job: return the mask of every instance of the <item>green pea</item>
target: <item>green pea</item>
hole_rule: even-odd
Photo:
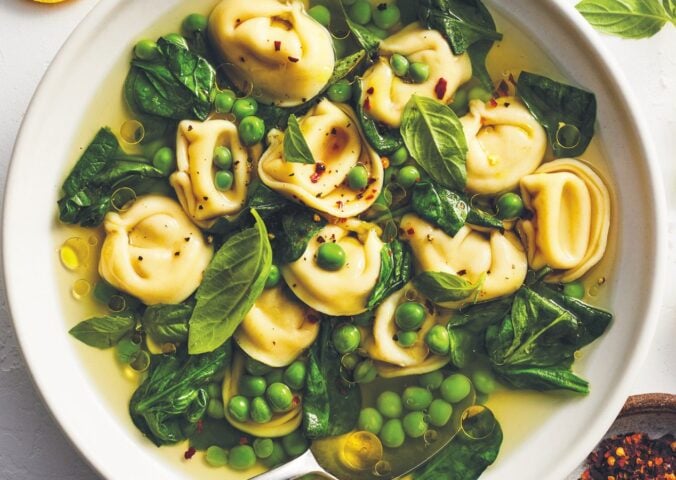
[[[397,181],[400,185],[406,189],[410,188],[416,183],[420,181],[421,177],[419,170],[415,166],[409,165],[401,168],[397,175]]]
[[[409,158],[409,153],[406,147],[402,146],[391,155],[389,159],[390,161],[390,166],[400,166],[404,164]]]
[[[274,448],[274,442],[269,438],[257,438],[253,443],[253,447],[256,457],[260,459],[264,459],[269,457],[273,454]]]
[[[373,24],[370,24],[366,25],[367,30],[373,34],[376,37],[382,40],[388,37],[388,33],[386,30],[382,29],[377,26]]]
[[[234,178],[232,173],[230,171],[220,170],[215,173],[214,178],[214,183],[216,188],[220,191],[227,191],[231,189],[234,182]]]
[[[434,325],[427,333],[425,337],[425,342],[432,353],[438,355],[447,355],[450,350],[450,337],[446,328],[441,325]]]
[[[351,189],[356,190],[361,190],[365,189],[368,185],[368,179],[369,175],[367,169],[362,165],[356,165],[350,169],[347,178],[348,184]]]
[[[497,200],[496,203],[497,217],[501,219],[511,219],[519,217],[522,214],[524,207],[523,201],[519,195],[515,193],[510,192],[502,194]]]
[[[209,446],[206,451],[205,459],[208,464],[213,467],[222,467],[228,465],[228,452],[222,448],[217,446]]]
[[[295,360],[292,364],[288,366],[284,372],[283,378],[285,383],[294,390],[298,390],[302,389],[305,383],[306,373],[306,366],[304,362],[299,360]]]
[[[357,364],[353,372],[353,379],[355,383],[365,384],[374,381],[377,375],[377,371],[373,363],[369,358]]]
[[[355,369],[357,365],[361,360],[362,357],[356,353],[349,353],[341,357],[341,365],[346,369],[351,371]]]
[[[263,397],[256,397],[251,401],[250,414],[251,420],[256,423],[262,424],[267,423],[272,419],[273,414],[271,409],[269,405]]]
[[[401,17],[401,13],[397,5],[393,3],[389,4],[385,3],[381,3],[373,10],[373,21],[379,28],[387,30],[391,28],[399,22]]]
[[[563,285],[563,293],[564,295],[578,299],[583,299],[585,295],[585,288],[582,282],[574,281]]]
[[[219,399],[222,398],[222,386],[217,383],[211,383],[207,385],[207,393],[209,398],[215,398]]]
[[[358,24],[362,25],[366,25],[371,21],[372,15],[372,7],[370,2],[366,0],[358,0],[351,5],[348,11],[348,14],[351,20]]]
[[[413,346],[418,341],[418,336],[417,332],[413,331],[398,331],[396,335],[397,335],[397,344],[404,348],[409,348]]]
[[[154,154],[152,163],[154,167],[161,171],[165,176],[169,176],[176,168],[176,158],[173,150],[169,147],[162,147]]]
[[[291,408],[293,400],[293,395],[289,387],[283,383],[273,383],[266,389],[266,396],[270,406],[271,406],[273,411],[278,412],[283,412],[287,411]]]
[[[432,425],[438,427],[444,427],[449,421],[453,412],[453,408],[451,404],[441,399],[434,399],[427,410],[428,422]]]
[[[429,390],[435,390],[439,388],[444,379],[444,375],[440,370],[436,370],[419,376],[418,379],[418,383],[421,387],[426,388]]]
[[[424,322],[426,315],[425,309],[420,303],[408,301],[397,306],[395,313],[395,322],[398,327],[403,330],[408,331],[416,330],[421,327]]]
[[[268,373],[273,369],[269,366],[249,356],[247,356],[245,360],[245,369],[250,375],[257,376],[262,376]]]
[[[194,13],[187,16],[184,20],[182,24],[182,28],[183,32],[187,35],[193,34],[197,32],[202,32],[206,30],[208,22],[207,17],[201,14]]]
[[[409,72],[410,78],[416,83],[423,83],[428,80],[430,73],[430,68],[427,64],[419,62],[413,62],[410,66]]]
[[[329,9],[325,6],[321,5],[316,5],[308,10],[308,14],[319,23],[325,27],[329,27],[331,23],[331,13]]]
[[[397,419],[389,419],[383,426],[379,434],[382,443],[385,447],[392,448],[398,448],[405,442],[405,434],[401,420]]]
[[[219,146],[214,149],[213,157],[213,161],[216,166],[220,169],[225,170],[231,170],[233,161],[233,156],[231,151],[228,147],[224,146]]]
[[[411,438],[419,438],[423,436],[428,429],[428,425],[425,419],[425,414],[419,410],[406,414],[402,420],[403,428],[407,436]]]
[[[135,45],[134,50],[134,55],[138,58],[142,60],[152,60],[159,54],[159,50],[158,46],[156,42],[148,39],[145,39],[140,41]]]
[[[255,397],[260,396],[264,394],[267,387],[266,380],[261,376],[254,376],[244,375],[240,378],[239,385],[239,390],[241,395],[248,397]]]
[[[470,394],[471,388],[471,383],[469,378],[462,374],[458,373],[456,374],[452,374],[443,381],[440,388],[440,392],[443,399],[450,403],[457,403],[463,400]]]
[[[472,375],[472,382],[474,385],[477,392],[488,395],[492,393],[496,389],[495,379],[492,373],[488,370],[484,369],[480,369],[475,371]]]
[[[286,453],[291,457],[295,457],[300,455],[306,451],[309,446],[307,439],[303,436],[300,430],[297,430],[282,438],[282,445]]]
[[[187,42],[183,36],[177,33],[169,33],[171,34],[164,35],[162,38],[166,41],[175,45],[176,45],[185,49],[189,49]]]
[[[223,90],[216,95],[214,99],[214,105],[217,112],[223,114],[230,113],[237,98],[235,92],[231,90]]]
[[[396,392],[390,391],[384,391],[378,395],[376,402],[376,406],[379,412],[384,416],[388,418],[397,418],[401,417],[403,410],[402,398]]]
[[[361,336],[358,328],[351,324],[342,324],[333,331],[332,338],[332,342],[337,351],[342,354],[354,352],[359,346],[361,340]]]
[[[344,249],[336,243],[327,242],[329,243],[324,243],[317,249],[317,263],[319,267],[325,270],[334,271],[340,270],[344,265],[346,261],[346,255]]]
[[[258,108],[258,104],[256,100],[250,97],[246,97],[244,98],[240,98],[235,101],[232,108],[232,112],[235,116],[237,120],[241,121],[243,118],[257,114]]]
[[[468,97],[470,101],[473,100],[480,100],[484,102],[488,102],[492,98],[492,94],[484,88],[480,86],[475,86],[470,89],[468,93]]]
[[[248,445],[237,445],[229,451],[228,459],[229,467],[235,470],[246,470],[252,468],[256,462],[256,456],[253,448]]]
[[[267,384],[270,385],[274,383],[285,383],[283,379],[284,370],[280,369],[273,369],[273,370],[266,374],[265,377]]]
[[[245,146],[252,146],[262,141],[265,135],[265,123],[260,117],[254,115],[246,117],[241,120],[238,129],[240,139]]]
[[[339,80],[330,86],[327,91],[327,95],[329,99],[333,102],[339,103],[343,103],[347,102],[351,99],[352,95],[352,87],[350,83],[346,80]]]
[[[389,63],[392,70],[395,75],[399,77],[405,77],[409,74],[410,63],[408,59],[404,56],[400,54],[396,53],[390,57]]]
[[[467,90],[463,88],[456,91],[454,95],[453,100],[450,105],[450,106],[457,115],[463,115],[467,113],[468,109],[468,105],[469,99]]]
[[[414,411],[421,411],[427,408],[431,403],[433,399],[432,393],[426,388],[415,386],[410,386],[405,389],[402,395],[403,404],[406,409]]]
[[[367,431],[374,434],[378,434],[382,428],[383,424],[383,418],[379,411],[372,407],[368,407],[361,410],[358,419],[357,423],[359,430]]]
[[[239,395],[233,397],[229,400],[227,408],[230,415],[236,420],[240,422],[245,422],[249,420],[250,402],[246,397]]]
[[[265,283],[265,288],[274,288],[280,283],[281,279],[281,274],[278,266],[273,264],[271,268]]]
[[[207,415],[211,418],[216,419],[220,419],[224,418],[224,405],[222,400],[218,398],[213,398],[209,400],[207,407]]]
[[[261,458],[260,461],[265,467],[270,469],[275,467],[285,462],[287,457],[285,452],[283,448],[279,442],[273,441],[273,449],[271,455],[265,458]]]

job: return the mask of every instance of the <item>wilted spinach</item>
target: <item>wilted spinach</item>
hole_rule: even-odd
[[[189,304],[160,304],[147,307],[141,319],[141,322],[145,332],[153,341],[159,344],[166,343],[181,343],[186,341],[188,337],[188,322],[192,314],[194,306]]]
[[[404,286],[410,280],[413,269],[413,262],[412,255],[407,245],[397,239],[385,244],[381,250],[381,265],[379,277],[376,285],[370,295],[366,306],[368,310],[372,310],[387,297]]]
[[[199,451],[203,451],[212,446],[217,446],[225,449],[229,449],[240,444],[242,438],[250,438],[247,434],[236,429],[225,419],[213,419],[207,416],[203,420],[200,428],[189,435],[190,446]]]
[[[101,349],[109,348],[115,345],[123,338],[133,333],[136,323],[136,319],[134,313],[125,312],[120,313],[115,313],[102,317],[95,317],[81,322],[77,325],[69,330],[69,334],[76,338],[87,345]]]
[[[322,228],[326,225],[326,220],[309,210],[299,207],[293,206],[284,211],[278,219],[270,224],[270,229],[274,236],[273,242],[275,258],[276,262],[282,265],[296,261],[301,257],[312,237]]]

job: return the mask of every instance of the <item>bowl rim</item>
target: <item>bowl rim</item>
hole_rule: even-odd
[[[80,431],[75,429],[61,407],[50,395],[49,388],[36,374],[41,353],[30,345],[31,332],[19,320],[18,293],[20,287],[12,283],[13,273],[19,266],[8,247],[14,234],[7,224],[9,213],[17,208],[13,199],[18,197],[17,187],[18,164],[35,131],[40,129],[39,108],[45,103],[47,92],[55,87],[62,69],[74,60],[75,51],[106,17],[118,8],[125,8],[125,3],[118,0],[102,0],[90,10],[69,36],[53,60],[39,84],[30,102],[16,139],[9,166],[3,203],[2,220],[1,254],[9,311],[24,360],[29,368],[31,378],[51,415],[69,440],[90,466],[103,476],[114,471],[119,473],[120,462],[96,455],[96,449],[86,442]],[[647,200],[656,207],[650,218],[654,231],[652,285],[643,302],[644,323],[636,340],[632,359],[621,379],[608,394],[608,404],[587,427],[601,435],[609,428],[625,401],[631,385],[648,353],[648,348],[656,330],[664,287],[667,263],[660,260],[666,258],[666,225],[658,220],[656,212],[666,211],[666,195],[660,176],[656,153],[645,121],[632,95],[621,95],[622,108],[631,114],[639,143],[636,147],[647,161],[643,165],[646,169],[647,182],[652,188],[652,196]],[[540,3],[543,9],[550,9],[569,24],[565,26],[579,34],[584,47],[594,58],[594,64],[614,82],[612,88],[621,93],[630,93],[625,77],[605,47],[596,41],[597,32],[570,5],[552,0]],[[551,478],[561,478],[571,471],[596,444],[594,438],[579,442],[562,456],[563,461],[552,467]]]

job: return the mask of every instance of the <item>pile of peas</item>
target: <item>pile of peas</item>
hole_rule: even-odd
[[[378,373],[371,359],[363,358],[358,351],[361,341],[361,334],[358,328],[353,324],[347,322],[336,327],[332,334],[332,343],[334,347],[342,356],[341,361],[341,365],[346,375],[346,380],[358,383],[369,383],[375,380]]]
[[[396,3],[387,3],[383,2],[373,5],[367,0],[341,0],[351,21],[357,24],[365,27],[373,34],[377,37],[383,39],[388,36],[388,31],[399,23],[401,18],[401,12]]]
[[[430,67],[426,63],[420,62],[411,62],[403,55],[396,53],[390,57],[389,62],[393,72],[396,76],[409,80],[414,83],[424,83],[429,79],[430,73]]]

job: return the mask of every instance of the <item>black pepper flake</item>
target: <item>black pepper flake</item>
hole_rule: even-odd
[[[458,277],[459,276],[461,276],[466,275],[467,271],[467,270],[464,269],[457,272]]]
[[[184,238],[185,242],[189,242],[191,239],[191,237],[186,237]]]
[[[334,129],[333,127],[330,133],[332,134],[330,135],[335,135],[337,134],[337,130],[334,126]]]
[[[208,196],[204,196],[203,199],[204,201],[208,201],[209,197]]]
[[[244,57],[240,57],[240,62],[244,62],[242,63],[246,62],[245,58]]]
[[[174,256],[178,257],[179,255],[180,257],[180,251],[178,251],[174,253]]]
[[[193,130],[193,126],[192,125],[188,125],[188,128],[187,129],[189,132]]]
[[[295,63],[299,62],[299,59],[298,58],[289,56],[288,59],[290,62]]]
[[[138,260],[141,261],[143,261],[143,257],[142,256],[138,256]]]
[[[326,242],[325,238],[322,236],[318,236],[317,238],[317,242],[321,244]]]
[[[199,210],[203,210],[204,208],[204,206],[203,205],[199,205],[198,208]]]

